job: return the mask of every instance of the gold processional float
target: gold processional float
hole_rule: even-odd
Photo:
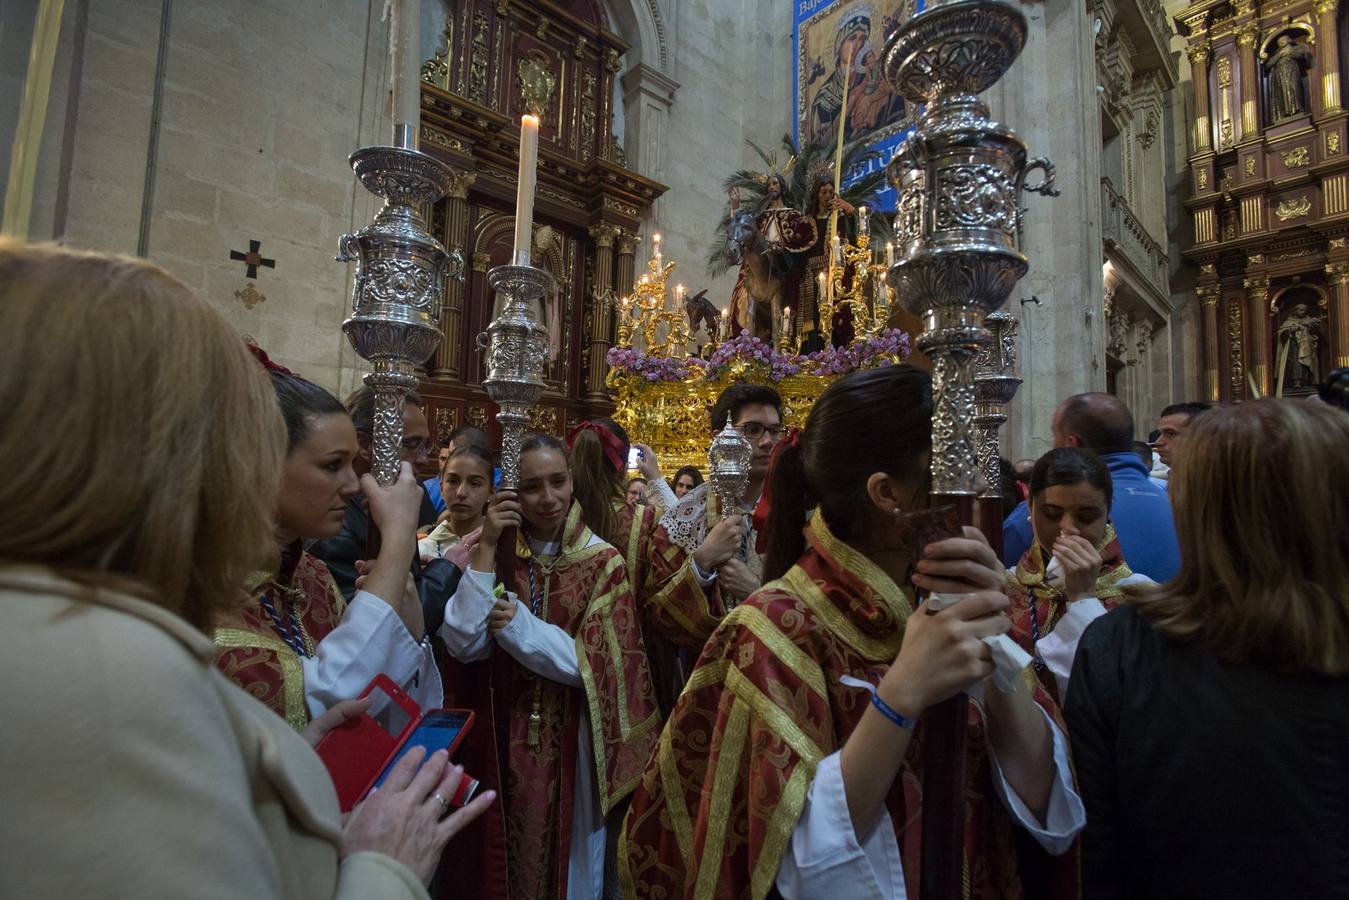
[[[910,354],[909,336],[900,329],[889,327],[892,291],[884,282],[884,267],[873,257],[866,210],[860,207],[857,239],[833,241],[827,272],[821,272],[820,315],[826,349],[801,355],[788,327],[783,328],[776,348],[745,330],[732,338],[726,309],[721,314],[717,334],[697,352],[690,349],[692,326],[686,311],[683,285],[669,286],[676,263],[663,258],[658,235],[652,257],[630,296],[617,300],[617,341],[608,354],[609,373],[605,382],[616,404],[614,420],[654,450],[666,473],[688,465],[707,471],[713,431],[707,415],[720,392],[735,382],[773,386],[782,396],[784,424],[803,426],[816,399],[831,382],[847,372],[904,362]],[[851,308],[855,338],[845,346],[833,347],[831,328],[834,311],[844,304]]]

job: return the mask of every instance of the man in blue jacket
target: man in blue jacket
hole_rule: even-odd
[[[1128,408],[1114,395],[1093,392],[1074,395],[1061,403],[1052,420],[1054,447],[1078,447],[1096,453],[1106,464],[1113,479],[1113,500],[1111,516],[1126,564],[1134,571],[1161,583],[1170,580],[1178,572],[1180,556],[1167,492],[1149,479],[1149,470],[1132,448],[1134,424]],[[1034,540],[1027,502],[1021,502],[1003,522],[1003,560],[1006,565],[1014,567]]]

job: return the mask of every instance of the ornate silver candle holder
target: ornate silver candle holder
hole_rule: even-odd
[[[548,333],[542,320],[543,300],[555,292],[554,280],[547,271],[531,266],[506,265],[493,268],[488,274],[488,282],[497,293],[499,314],[477,338],[477,347],[487,353],[488,374],[482,383],[489,396],[499,407],[497,417],[502,429],[501,488],[515,490],[518,484],[521,446],[529,419],[529,410],[537,402],[545,387],[542,376],[548,353]]]
[[[363,380],[376,393],[372,472],[379,483],[387,486],[397,481],[403,432],[403,413],[407,393],[416,386],[415,368],[425,363],[442,339],[439,325],[445,277],[463,278],[464,260],[458,250],[449,253],[427,230],[418,210],[431,205],[448,191],[452,174],[441,162],[414,149],[376,146],[356,150],[349,159],[354,172],[367,189],[385,201],[370,225],[354,234],[341,235],[337,261],[357,263],[352,300],[353,313],[342,326],[356,352],[374,368]]]
[[[1021,208],[1018,201],[1023,190],[1053,195],[1053,165],[1043,158],[1028,160],[1025,144],[1009,129],[988,119],[988,107],[975,96],[998,81],[1021,51],[1026,38],[1026,20],[1018,10],[998,0],[960,0],[929,8],[912,18],[888,43],[884,62],[887,79],[911,103],[927,105],[915,132],[905,141],[887,171],[899,197],[896,221],[897,257],[887,279],[906,308],[923,319],[924,331],[916,343],[933,360],[933,493],[948,496],[973,496],[976,475],[974,359],[981,346],[991,340],[983,320],[1001,307],[1029,264],[1020,249]],[[1044,175],[1039,184],[1027,184],[1027,176],[1038,168]]]
[[[753,448],[749,441],[733,427],[728,414],[725,426],[714,438],[709,449],[709,489],[717,499],[719,512],[722,517],[737,513],[748,483],[753,454]]]
[[[975,400],[974,422],[976,429],[976,449],[979,469],[984,476],[986,487],[979,497],[991,499],[1002,499],[1001,481],[999,428],[1007,421],[1008,406],[1022,381],[1016,374],[1016,340],[1018,321],[1003,309],[986,316],[984,323],[992,337],[978,355],[974,384]]]

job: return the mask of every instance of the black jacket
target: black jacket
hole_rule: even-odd
[[[1256,666],[1227,664],[1198,644],[1175,642],[1158,632],[1127,604],[1092,623],[1082,637],[1069,685],[1065,711],[1079,785],[1087,811],[1082,864],[1085,898],[1317,898],[1349,898],[1349,679],[1287,674]]]
[[[358,494],[349,499],[341,530],[337,536],[315,542],[308,551],[323,561],[332,574],[342,595],[349,603],[356,591],[356,561],[366,559],[369,519],[364,496]],[[415,556],[410,562],[421,600],[427,634],[434,635],[443,622],[445,605],[456,590],[461,573],[452,563],[442,559],[432,561],[423,566]],[[429,523],[435,521],[438,515],[429,497],[423,492],[419,521]]]

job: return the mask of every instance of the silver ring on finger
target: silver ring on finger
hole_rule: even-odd
[[[442,806],[444,813],[449,813],[452,807],[449,801],[438,792],[434,792],[432,796]]]

